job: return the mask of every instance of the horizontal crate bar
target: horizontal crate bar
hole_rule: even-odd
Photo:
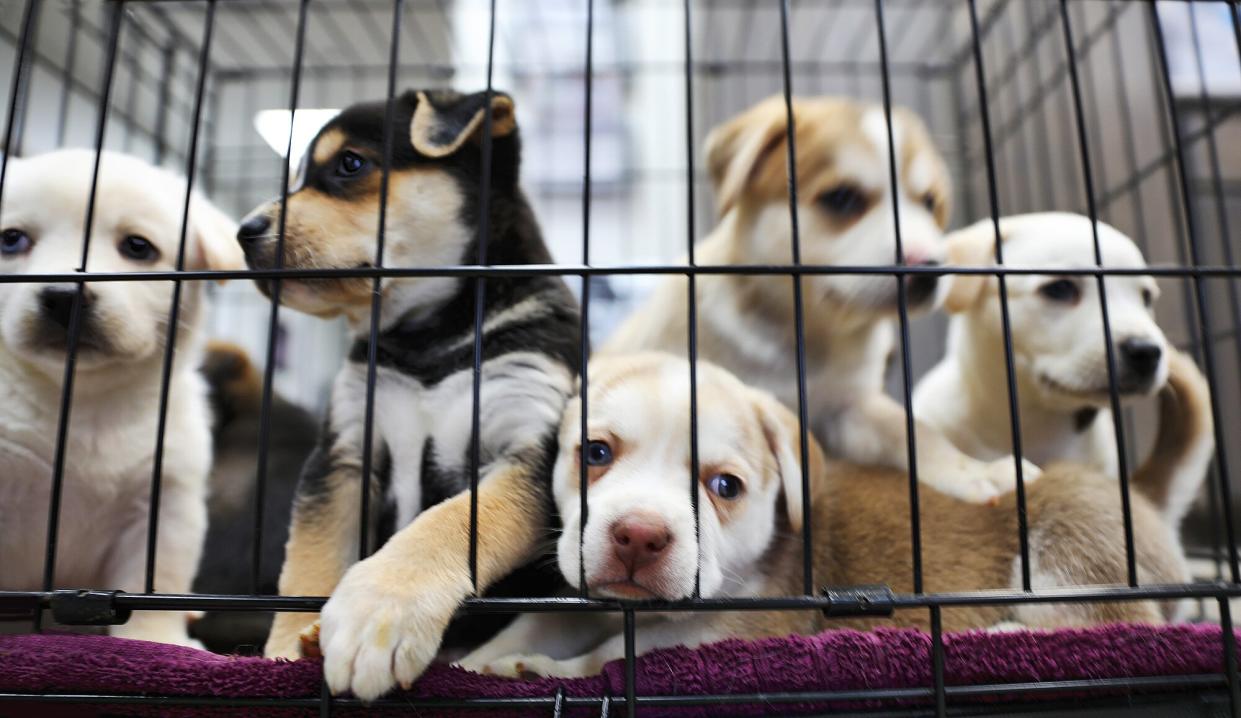
[[[787,276],[847,275],[889,275],[902,277],[922,274],[943,275],[986,275],[990,276],[1033,275],[1069,276],[1241,277],[1241,266],[1208,265],[1196,266],[1155,265],[1143,268],[971,266],[906,266],[884,265],[862,266],[821,265],[693,265],[671,264],[598,266],[529,264],[525,265],[451,265],[439,267],[365,267],[334,269],[278,269],[211,271],[206,270],[138,272],[77,272],[42,274],[0,275],[0,284],[64,283],[130,281],[218,281],[256,279],[329,279],[391,277],[495,277],[645,275],[764,275]]]

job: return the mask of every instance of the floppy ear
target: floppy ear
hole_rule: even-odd
[[[760,390],[751,389],[754,405],[760,420],[768,447],[776,459],[790,525],[795,531],[803,527],[803,501],[799,422],[796,415],[772,396]],[[813,434],[807,431],[807,455],[811,488],[823,481],[826,468],[825,457]]]
[[[782,96],[772,96],[710,131],[705,142],[706,165],[716,194],[718,214],[724,215],[739,202],[747,188],[787,137],[787,114]]]
[[[950,234],[946,240],[949,263],[956,266],[994,266],[996,233],[992,220],[984,220]],[[949,313],[958,313],[970,310],[978,302],[989,276],[976,274],[952,274],[950,288],[943,304]],[[1001,222],[1000,241],[1005,239],[1004,226]]]
[[[416,151],[428,157],[441,158],[455,153],[466,141],[481,135],[485,126],[486,108],[486,92],[464,95],[448,92],[431,93],[420,91],[416,93],[417,102],[410,126],[411,143]],[[505,137],[516,131],[515,109],[512,97],[494,90],[491,94],[491,133],[493,138]]]
[[[191,199],[189,225],[196,248],[191,256],[201,258],[199,263],[202,268],[214,270],[231,270],[244,269],[246,265],[244,255],[236,236],[238,224],[201,196],[195,194]]]

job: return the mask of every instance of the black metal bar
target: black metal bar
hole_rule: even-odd
[[[582,275],[582,290],[580,338],[580,392],[579,501],[579,529],[578,542],[580,595],[584,598],[589,596],[584,564],[584,549],[585,529],[589,514],[588,497],[589,476],[587,459],[589,374],[588,367],[590,350],[589,313],[592,277]],[[583,235],[582,240],[582,265],[590,266],[591,166],[593,93],[593,50],[594,0],[587,0],[585,78],[585,94],[583,150],[584,154],[582,204]]]
[[[12,146],[17,116],[22,112],[23,96],[21,87],[27,61],[27,52],[33,39],[33,28],[39,0],[26,0],[21,26],[22,30],[18,38],[11,80],[6,125],[3,143],[3,149]],[[0,154],[0,197],[2,199],[9,159],[12,153],[3,150]]]
[[[936,708],[936,715],[942,718],[947,712],[947,696],[944,666],[945,661],[943,639],[942,614],[940,606],[930,607],[932,646],[932,667],[933,685]]]
[[[1241,717],[1241,679],[1238,674],[1237,648],[1229,600],[1220,598],[1218,602],[1220,613],[1221,634],[1222,638],[1224,655],[1224,662],[1229,692],[1231,714],[1235,718]]]
[[[629,718],[636,718],[637,713],[636,692],[636,665],[635,644],[636,618],[633,610],[625,610],[623,615],[624,637],[624,676],[626,705]]]
[[[799,447],[802,499],[802,545],[803,593],[809,595],[815,592],[813,577],[813,543],[811,493],[809,472],[808,401],[806,395],[806,367],[805,354],[803,290],[800,278],[792,277],[794,304],[798,405]],[[784,62],[783,89],[786,117],[789,208],[792,237],[792,261],[795,266],[801,264],[800,237],[798,211],[798,185],[796,155],[796,125],[792,102],[793,90],[789,67],[790,46],[788,0],[781,0],[781,45]]]
[[[374,401],[377,378],[377,358],[380,317],[382,310],[381,276],[373,278],[370,310],[361,466],[361,489],[358,532],[358,560],[369,557],[369,519],[374,437]],[[400,49],[399,41],[402,22],[403,0],[393,0],[393,12],[389,51],[390,71],[387,79],[386,100],[383,127],[380,193],[375,267],[384,267],[384,260],[388,199],[393,149],[394,113],[396,93],[396,70]]]
[[[1134,542],[1129,478],[1122,409],[1116,384],[1117,367],[1104,278],[1096,276],[1108,373],[1108,390],[1117,450],[1117,465],[1121,494],[1128,580],[1131,586],[1138,586],[1137,566]],[[1098,227],[1098,209],[1095,202],[1092,168],[1080,84],[1067,0],[1060,0],[1060,14],[1064,36],[1082,169],[1082,173],[1093,237],[1095,264],[1102,267],[1103,263]]]
[[[484,305],[485,299],[485,277],[479,277],[474,280],[475,292],[474,323],[472,416],[470,444],[469,569],[473,591],[478,594],[477,568],[478,526],[478,489],[480,465],[480,427]],[[488,47],[483,130],[484,134],[482,139],[478,247],[478,264],[485,266],[487,244],[490,238],[489,221],[493,140],[492,135],[492,108],[495,35],[496,0],[490,0]]]
[[[684,22],[684,76],[686,113],[685,130],[686,134],[687,212],[687,310],[688,314],[687,331],[690,389],[690,493],[696,551],[695,574],[693,596],[700,596],[701,562],[699,499],[699,483],[700,467],[698,437],[697,370],[697,311],[695,244],[697,235],[695,217],[694,169],[693,100],[692,5],[691,0],[683,0]]]
[[[906,447],[908,463],[910,505],[912,578],[915,593],[923,591],[921,528],[915,423],[912,407],[912,361],[909,349],[909,336],[906,282],[903,278],[896,278],[902,366],[902,396],[905,413]],[[887,141],[889,182],[896,250],[895,265],[905,264],[900,221],[900,190],[892,116],[890,80],[886,70],[888,61],[883,0],[875,0],[874,4],[881,66],[884,70],[881,74]],[[809,492],[805,501],[809,503]]]
[[[321,682],[319,697],[317,701],[318,714],[320,718],[328,718],[331,714],[331,709],[333,697],[326,681]]]
[[[26,122],[30,104],[29,99],[31,84],[32,65],[27,62],[15,63],[14,72],[14,82],[21,95],[20,100],[16,105],[16,115],[10,115],[8,123],[7,131],[13,137],[4,144],[4,151],[20,157],[24,154],[24,142]],[[23,19],[24,33],[33,38],[37,37],[42,5],[37,2],[27,7],[32,11]]]
[[[1210,339],[1211,317],[1206,290],[1199,275],[1193,275],[1193,285],[1197,306],[1199,326],[1203,334],[1202,356],[1210,394],[1216,446],[1216,460],[1219,468],[1221,496],[1232,583],[1241,583],[1241,563],[1239,559],[1231,497],[1230,474],[1227,460],[1226,441],[1220,407],[1214,347]],[[1167,50],[1156,8],[1153,4],[1148,6],[1150,21],[1156,39],[1163,92],[1167,98],[1173,141],[1177,155],[1176,171],[1180,184],[1180,192],[1184,205],[1190,257],[1194,267],[1199,267],[1201,260],[1197,239],[1197,228],[1188,181],[1188,165],[1181,137],[1180,119],[1175,109],[1175,96],[1172,90]]]
[[[64,65],[61,74],[61,86],[56,139],[57,146],[64,146],[67,127],[68,109],[71,98],[71,94],[73,75],[73,68],[76,61],[77,36],[80,24],[80,0],[70,0],[70,17]],[[26,33],[22,32],[22,38],[26,37]]]
[[[1010,430],[1016,474],[1016,492],[1022,587],[1027,593],[1032,588],[1026,499],[1018,389],[1016,382],[1006,277],[997,272],[1005,362],[1010,417]],[[995,257],[997,265],[1003,265],[1002,239],[1000,229],[1000,209],[996,183],[996,171],[984,66],[975,0],[968,0],[975,71],[978,88],[988,183],[988,199],[995,240]]]
[[[759,264],[697,265],[690,267],[683,264],[588,266],[573,264],[531,265],[448,265],[436,267],[367,267],[328,269],[206,270],[131,272],[46,273],[15,275],[0,274],[0,284],[42,283],[84,281],[99,282],[153,281],[168,280],[299,279],[393,277],[478,277],[592,275],[687,275],[691,274],[790,275],[888,275],[901,276],[922,274],[1007,276],[1012,275],[1198,277],[1241,277],[1241,267],[1206,265],[1195,267],[1160,265],[1141,267],[1089,267],[941,266],[937,267],[860,265],[767,265]]]
[[[169,395],[178,329],[183,282],[174,281],[172,299],[164,348],[155,445],[153,454],[146,553],[145,593],[153,593],[154,586],[165,439]],[[208,0],[198,61],[199,72],[195,92],[195,111],[191,126],[186,171],[186,185],[175,266],[177,271],[184,270],[186,244],[189,228],[189,214],[193,195],[205,85],[209,67],[210,51],[215,19],[216,0]],[[256,535],[255,542],[260,544],[260,537]]]
[[[276,344],[279,334],[278,320],[282,283],[277,276],[269,283],[270,306],[263,387],[261,396],[254,504],[254,535],[256,539],[252,546],[251,569],[251,592],[258,593],[261,581],[262,543],[257,538],[261,536],[265,501],[273,387],[274,380]],[[298,107],[301,81],[302,61],[304,55],[308,0],[299,0],[299,5],[289,103],[289,134],[282,164],[281,194],[275,263],[276,269],[283,269],[284,264],[290,169],[295,115]]]
[[[80,333],[81,314],[85,285],[80,278],[87,265],[98,185],[98,178],[102,156],[113,77],[124,9],[124,0],[109,6],[109,37],[105,63],[102,69],[102,86],[95,136],[95,158],[84,220],[83,240],[74,300],[67,332],[67,345],[52,473],[52,489],[50,497],[43,579],[43,590],[50,590],[54,585],[59,519],[76,362]],[[36,614],[34,627],[39,628],[41,616]]]

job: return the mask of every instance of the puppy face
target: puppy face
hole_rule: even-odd
[[[1044,404],[1072,409],[1085,405],[1106,406],[1109,400],[1108,367],[1098,282],[1093,276],[1011,275],[1007,281],[1013,346],[1018,370],[1025,375],[1023,385],[1034,387]],[[1153,394],[1167,381],[1167,340],[1154,320],[1153,305],[1160,292],[1152,276],[1108,276],[1104,282],[1117,372],[1116,385],[1122,395]],[[1042,213],[1001,219],[1004,263],[1009,266],[1083,268],[1095,267],[1093,232],[1089,218],[1074,214]],[[956,276],[948,301],[949,310],[969,312],[980,327],[988,327],[996,346],[1001,346],[998,281],[994,278]],[[952,235],[950,241],[954,264],[994,265],[994,227],[988,220]],[[1101,221],[1097,227],[1104,268],[1141,268],[1146,266],[1140,251],[1128,237]]]
[[[477,195],[480,189],[480,139],[484,126],[484,94],[410,91],[397,98],[393,109],[392,152],[385,223],[384,265],[392,267],[441,266],[473,261],[470,250],[476,240]],[[283,267],[298,269],[347,269],[372,266],[377,257],[386,101],[352,105],[327,124],[311,143],[289,190],[284,228]],[[281,300],[302,311],[322,317],[370,309],[371,278],[323,278],[282,282]],[[237,235],[251,268],[266,269],[277,267],[281,201],[277,199],[257,207],[243,222]],[[493,169],[492,185],[497,195],[515,189],[517,156],[513,104],[509,97],[496,92],[492,98]],[[381,284],[386,297],[399,287],[407,305],[448,297],[456,283],[450,278],[385,278]],[[260,290],[270,292],[270,282],[257,279]]]
[[[580,399],[570,403],[561,426],[560,452],[554,471],[554,495],[565,529],[558,542],[558,566],[571,585],[579,585],[579,555],[584,559],[586,581],[591,594],[628,598],[678,599],[693,595],[696,566],[701,568],[701,596],[739,595],[760,576],[759,563],[777,531],[797,531],[801,524],[801,483],[796,418],[772,398],[748,387],[720,368],[700,362],[698,371],[699,531],[695,537],[690,485],[689,362],[661,354],[636,354],[593,359],[588,403],[588,508],[582,550],[579,554],[580,506]],[[816,446],[813,450],[814,467],[822,463]]]
[[[805,264],[852,266],[890,265],[898,262],[893,204],[898,209],[904,264],[933,265],[943,261],[942,232],[949,218],[950,186],[945,164],[931,143],[925,127],[915,114],[899,108],[892,112],[892,138],[895,151],[898,187],[894,193],[890,175],[888,128],[883,107],[839,98],[794,99],[794,112],[801,260]],[[723,214],[736,207],[753,221],[753,246],[744,247],[742,259],[762,264],[788,264],[791,257],[791,226],[789,222],[786,108],[782,97],[772,97],[715,130],[707,139],[707,161]],[[889,275],[823,275],[809,280],[812,300],[861,315],[886,314],[897,308],[897,285]],[[936,299],[937,279],[932,275],[913,275],[907,280],[909,304],[927,307]]]
[[[0,215],[0,272],[7,274],[73,273],[80,263],[95,152],[86,150],[64,150],[24,159],[10,159]],[[101,162],[86,271],[127,272],[175,270],[185,198],[185,180],[131,157],[105,151]],[[78,366],[83,370],[150,357],[162,348],[166,333],[173,284],[168,282],[87,282],[80,310]],[[75,284],[26,284],[0,283],[0,339],[9,351],[56,372],[63,364],[76,288]],[[186,269],[240,269],[243,265],[242,255],[232,238],[237,225],[196,194],[191,198],[186,238]],[[198,283],[189,283],[182,302],[181,332],[193,326],[197,310]]]

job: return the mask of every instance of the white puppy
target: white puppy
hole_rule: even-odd
[[[918,116],[899,107],[892,112],[892,141],[897,159],[898,189],[890,185],[888,124],[883,107],[842,98],[818,97],[794,99],[800,259],[803,264],[871,268],[892,265],[898,257],[893,205],[898,210],[904,263],[929,268],[945,260],[942,231],[947,222],[950,190],[947,169]],[[900,300],[900,284],[891,274],[858,272],[802,276],[806,400],[810,427],[831,455],[852,461],[908,469],[905,408],[883,393],[885,367],[894,347],[893,327]],[[695,249],[698,264],[791,265],[793,240],[787,176],[788,124],[783,97],[772,97],[715,129],[707,139],[706,159],[719,200],[721,222]],[[696,278],[697,356],[721,365],[748,383],[770,392],[792,409],[798,407],[797,320],[792,280],[789,276],[742,274],[705,274]],[[965,454],[936,431],[917,426],[918,479],[970,501],[987,501],[1015,486],[1016,465],[1010,458],[983,463]],[[688,329],[687,280],[670,276],[606,343],[601,354],[651,350],[685,353]],[[905,301],[911,312],[931,308],[940,294],[935,274],[917,273],[905,277]],[[1027,479],[1038,474],[1033,465],[1026,467]]]
[[[169,281],[84,283],[79,310],[79,343],[66,447],[53,588],[144,590],[148,514],[163,359],[173,287]],[[42,590],[58,420],[70,323],[77,294],[76,284],[0,283],[0,585],[5,590]],[[202,282],[184,283],[165,435],[154,588],[159,592],[188,593],[199,558],[206,523],[205,494],[211,447],[204,383],[197,370],[201,354]],[[81,261],[94,151],[64,150],[26,159],[10,159],[0,214],[0,274],[72,273]],[[176,266],[186,182],[129,156],[103,153],[86,266],[88,272],[169,271]],[[196,194],[191,201],[185,248],[186,269],[233,269],[245,266],[232,221]],[[111,631],[114,635],[189,645],[183,612],[140,612]]]
[[[581,403],[571,400],[563,419],[553,479],[554,496],[564,527],[557,544],[559,569],[571,586],[585,581],[590,597],[675,600],[693,597],[696,583],[701,598],[793,596],[803,594],[802,505],[808,501],[812,516],[813,580],[816,586],[888,585],[898,595],[912,593],[909,479],[905,472],[829,461],[812,437],[809,447],[809,498],[803,493],[797,418],[768,394],[746,386],[719,367],[701,361],[698,368],[699,495],[697,528],[690,496],[689,385],[687,361],[649,353],[598,358],[591,363],[587,425],[587,512],[580,510]],[[1082,466],[1053,465],[1028,492],[1033,581],[1036,588],[1124,583],[1126,557],[1114,481]],[[969,503],[927,487],[920,495],[924,590],[930,593],[1022,588],[1015,497],[1010,491],[993,505]],[[1177,363],[1162,397],[1159,448],[1135,475],[1132,513],[1138,574],[1143,583],[1177,583],[1189,578],[1173,533],[1158,514],[1168,496],[1167,483],[1185,460],[1186,438],[1210,427],[1209,402],[1195,366]],[[624,654],[625,640],[614,614],[526,614],[461,662],[468,669],[502,674],[590,675]],[[815,633],[831,627],[930,626],[928,611],[898,611],[888,618],[825,618],[816,611],[642,612],[635,639],[635,652],[718,640]],[[1176,602],[1131,601],[1063,606],[1042,604],[947,606],[942,615],[946,632],[985,628],[1013,622],[1050,628],[1118,621],[1160,623],[1178,618],[1183,607]]]
[[[1098,283],[1093,276],[1015,274],[1006,279],[1023,455],[1039,465],[1064,460],[1088,464],[1114,477],[1118,472],[1114,422],[1110,411],[1109,374]],[[994,459],[1012,453],[1006,369],[997,278],[985,275],[956,275],[945,305],[952,314],[946,355],[920,382],[913,397],[917,419],[940,430],[964,451],[980,459]],[[1154,395],[1165,385],[1169,371],[1170,345],[1152,315],[1159,290],[1153,278],[1146,275],[1107,276],[1104,281],[1116,370],[1115,385],[1122,398]],[[1040,213],[1003,218],[999,225],[1005,266],[1087,269],[1097,266],[1091,219],[1076,214]],[[985,220],[949,236],[949,253],[955,265],[994,266],[995,235],[992,220]],[[1104,268],[1142,269],[1146,266],[1140,251],[1126,235],[1100,221],[1097,234]],[[1214,442],[1206,435],[1195,437],[1198,460],[1187,464],[1190,475],[1175,484],[1195,488],[1205,473]],[[1168,512],[1178,522],[1194,495],[1175,491]]]

